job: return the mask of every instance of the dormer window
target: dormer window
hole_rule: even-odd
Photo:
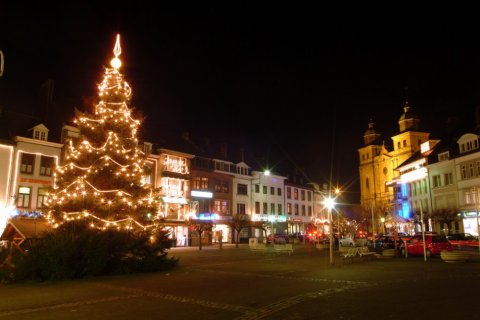
[[[151,154],[152,152],[152,143],[146,142],[144,142],[143,145],[143,152],[146,154]]]
[[[438,161],[444,161],[449,160],[449,152],[447,152],[449,151],[438,154]]]
[[[48,128],[43,125],[44,124],[40,124],[30,129],[31,130],[33,131],[33,139],[37,140],[46,141],[48,140],[48,132],[49,132]]]
[[[479,148],[479,144],[478,140],[479,136],[475,134],[469,133],[467,133],[462,136],[457,142],[459,146],[460,152],[463,153],[469,152],[473,150],[477,150]]]
[[[32,138],[39,140],[46,141],[47,139],[47,133],[44,131],[38,130],[34,130],[34,137]]]

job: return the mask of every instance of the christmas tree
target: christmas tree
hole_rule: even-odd
[[[148,187],[143,183],[146,155],[139,149],[137,135],[140,121],[133,118],[129,104],[132,94],[131,88],[119,71],[121,64],[119,57],[121,50],[118,34],[114,50],[115,57],[111,62],[111,68],[106,68],[103,80],[99,86],[98,101],[93,114],[77,112],[75,122],[80,132],[80,137],[66,141],[66,151],[62,166],[57,167],[54,174],[55,180],[53,190],[48,194],[49,218],[52,223],[57,224],[77,218],[86,218],[91,221],[91,225],[103,228],[113,226],[131,228],[135,226],[144,227],[144,222],[156,213],[158,192]]]

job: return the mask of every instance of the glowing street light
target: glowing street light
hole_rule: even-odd
[[[385,217],[381,217],[380,220],[382,224],[382,233],[385,233]]]
[[[334,209],[335,203],[335,199],[330,197],[329,197],[324,200],[324,204],[325,206],[328,210],[328,217],[330,228],[329,236],[330,264],[331,266],[333,263],[333,230],[332,211],[333,207]]]

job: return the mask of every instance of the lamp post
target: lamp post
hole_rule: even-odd
[[[423,215],[423,210],[422,201],[420,201],[420,210],[421,218],[420,216],[421,224],[421,230],[423,246],[424,261],[426,262],[427,261],[426,252],[425,234]]]
[[[250,182],[251,191],[250,196],[250,215],[251,215],[250,219],[252,219],[255,214],[261,215],[262,208],[259,208],[258,212],[257,212],[255,204],[257,202],[254,200],[263,200],[263,202],[267,201],[268,194],[264,194],[263,196],[254,196],[257,194],[256,189],[257,184],[258,186],[258,194],[261,194],[260,186],[265,176],[270,176],[271,173],[270,170],[265,170],[262,172],[257,172],[259,171],[252,172]],[[272,231],[272,238],[273,236],[273,225],[274,221],[269,219],[268,211],[263,213],[267,216],[267,221],[271,222]],[[265,227],[265,236],[268,237],[266,233],[267,229]],[[264,235],[259,236],[262,238]],[[267,241],[267,239],[264,240]],[[260,201],[259,202],[260,205]]]
[[[327,206],[328,212],[328,217],[330,229],[329,236],[329,249],[330,265],[334,264],[333,263],[333,229],[332,210],[335,205],[335,201],[333,198],[329,197],[325,199],[324,204],[326,208]]]
[[[476,224],[477,228],[477,236],[479,243],[479,253],[480,251],[480,232],[479,219],[478,214],[479,216],[478,203],[479,205],[478,196],[478,192],[476,187],[473,188],[473,189],[475,193],[474,195],[475,205]]]
[[[372,234],[373,244],[373,248],[375,248],[375,225],[374,212],[374,208],[373,204],[371,208],[372,220]],[[367,230],[368,232],[368,229]]]

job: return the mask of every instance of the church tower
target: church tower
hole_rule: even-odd
[[[364,146],[358,149],[360,161],[359,169],[360,179],[361,205],[366,208],[371,208],[376,201],[377,196],[379,196],[382,183],[378,171],[378,158],[383,152],[384,148],[380,133],[376,132],[375,128],[375,124],[371,118],[367,129],[364,134]]]
[[[390,153],[392,157],[393,164],[393,168],[397,167],[419,150],[422,143],[428,141],[430,133],[420,132],[420,119],[412,111],[407,100],[404,106],[404,112],[398,121],[400,133],[390,138],[393,140],[393,149]],[[395,171],[393,177],[393,178],[398,177],[399,173]]]
[[[375,131],[375,125],[371,119],[364,134],[364,146],[358,149],[359,155],[360,198],[362,207],[367,210],[374,208],[377,213],[391,211],[394,199],[393,190],[388,184],[394,180],[400,175],[395,169],[402,163],[413,155],[416,151],[420,150],[420,145],[429,139],[429,133],[419,131],[420,124],[420,120],[413,112],[408,102],[405,102],[403,113],[398,121],[399,127],[399,133],[391,137],[393,143],[393,147],[386,147],[384,141],[380,142],[381,135]]]

